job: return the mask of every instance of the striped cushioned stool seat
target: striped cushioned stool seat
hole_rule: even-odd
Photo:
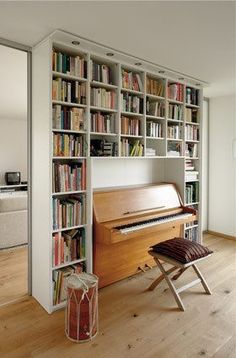
[[[201,283],[204,289],[207,294],[212,294],[205,280],[196,265],[196,263],[210,256],[213,252],[206,247],[194,242],[181,238],[174,238],[157,244],[151,247],[149,253],[154,259],[162,274],[152,283],[148,289],[152,290],[164,279],[165,279],[180,309],[183,311],[185,310],[183,303],[179,295],[179,293],[189,288],[194,286],[199,283]],[[198,278],[184,286],[177,289],[176,288],[168,276],[173,272],[179,268],[179,272],[171,279],[175,280],[180,277],[185,270],[190,267],[192,266]],[[167,262],[173,266],[167,271],[164,269],[162,261]]]

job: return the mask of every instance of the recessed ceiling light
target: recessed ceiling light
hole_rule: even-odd
[[[136,62],[135,65],[137,66],[141,66],[143,64],[140,62]]]
[[[194,84],[197,86],[198,86],[202,85],[199,83]]]
[[[105,54],[110,57],[114,56],[114,53],[109,52],[107,53]]]
[[[158,71],[160,74],[164,74],[166,72],[164,70],[160,70]]]
[[[183,81],[184,79],[185,78],[182,77],[178,78],[178,80]]]
[[[80,44],[80,42],[78,41],[72,41],[72,44],[76,46],[79,46]]]

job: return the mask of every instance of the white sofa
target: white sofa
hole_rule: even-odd
[[[27,244],[27,191],[17,191],[16,192],[0,193],[0,249],[3,249],[25,244]]]

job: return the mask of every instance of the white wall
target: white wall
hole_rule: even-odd
[[[0,185],[4,185],[5,183],[4,175],[6,171],[20,171],[21,173],[22,180],[27,180],[27,121],[9,119],[5,120],[0,118]]]
[[[209,132],[208,123],[209,125],[208,110],[209,108],[208,101],[204,100],[203,103],[203,110],[202,131],[202,230],[204,231],[208,230],[208,197],[209,193],[208,182],[208,167],[209,166],[208,149],[209,143],[208,138]]]
[[[210,100],[209,127],[209,225],[208,229],[210,230],[228,235],[236,236],[236,158],[233,158],[233,141],[236,137],[235,99],[235,95],[212,98]]]

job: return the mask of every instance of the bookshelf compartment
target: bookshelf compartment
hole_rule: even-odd
[[[168,140],[167,145],[167,156],[172,157],[178,157],[182,155],[182,142],[180,141]]]
[[[168,118],[171,119],[181,121],[183,120],[183,105],[178,104],[168,103]]]
[[[60,49],[53,49],[52,58],[52,70],[55,74],[60,73],[58,74],[63,74],[71,76],[80,77],[85,79],[87,76],[87,63],[85,59],[85,55],[83,54],[74,54],[58,50]]]
[[[164,118],[165,116],[166,111],[165,108],[165,102],[161,100],[157,100],[152,98],[147,98],[146,101],[146,115],[156,117]]]
[[[146,90],[147,96],[150,96],[150,98],[154,98],[152,96],[163,98],[165,97],[165,79],[160,78],[152,77],[148,75],[146,78]]]
[[[183,84],[175,82],[168,82],[167,88],[168,98],[170,101],[168,102],[172,102],[181,103],[183,102],[184,94],[184,88]]]
[[[52,100],[66,102],[66,103],[77,104],[81,104],[86,105],[86,83],[77,81],[77,80],[73,81],[65,80],[59,77],[53,79],[52,84]]]
[[[192,125],[188,124],[185,124],[185,141],[199,141],[199,127],[197,126]]]
[[[187,85],[185,91],[187,92],[185,93],[186,103],[188,105],[196,106],[197,107],[199,103],[199,90],[188,86]]]
[[[184,110],[185,121],[188,122],[195,124],[199,123],[199,111],[198,109],[189,107],[188,108],[187,104]]]
[[[53,157],[81,157],[85,156],[85,138],[83,134],[75,134],[57,133],[53,133]]]
[[[85,113],[85,109],[83,108],[62,106],[58,104],[54,104],[56,105],[53,105],[52,116],[52,125],[54,129],[61,129],[77,131],[84,131],[86,128],[85,117],[86,119]]]
[[[80,273],[86,271],[86,267],[85,262],[80,262],[76,264],[70,264],[72,265],[59,269],[57,269],[53,270],[52,275],[52,280],[53,306],[56,308],[62,308],[64,305],[66,298],[66,279],[73,273]]]
[[[127,135],[136,136],[140,136],[141,134],[141,123],[140,118],[130,117],[121,116],[121,135]]]
[[[118,155],[118,144],[116,135],[105,135],[101,133],[94,133],[91,135],[90,144],[90,156],[93,157],[117,157]],[[110,138],[108,140],[107,136],[108,137]]]
[[[91,82],[91,86],[99,86],[99,84],[104,85],[104,88],[105,87],[109,88],[109,84],[111,89],[114,85],[115,88],[117,84],[116,67],[117,65],[114,63],[92,56],[90,62],[90,70]]]
[[[61,266],[65,266],[73,262],[81,260],[85,260],[86,255],[85,248],[85,229],[84,228],[80,229],[75,229],[67,231],[59,232],[52,234],[52,263],[53,269],[58,268]]]
[[[180,140],[182,136],[182,127],[181,125],[169,122],[168,121],[167,130],[167,138],[170,139]]]
[[[131,114],[143,114],[143,98],[136,95],[133,95],[129,93],[121,93],[121,111],[127,113],[125,112],[129,112]]]
[[[185,200],[186,204],[188,204],[197,203],[199,200],[199,182],[192,182],[190,183],[186,183],[185,188]]]
[[[76,226],[84,225],[86,222],[86,207],[85,194],[83,194],[73,195],[75,194],[69,195],[68,194],[63,197],[53,197],[52,200],[53,222],[53,230],[68,228]]]
[[[153,138],[146,137],[146,157],[156,157],[161,156],[159,157],[165,156],[166,152],[165,148],[166,148],[165,140],[162,138],[157,138],[153,137]]]
[[[142,157],[144,154],[144,147],[142,139],[128,138],[122,138],[120,144],[121,152],[121,156],[124,157]]]
[[[117,132],[116,114],[114,113],[108,114],[110,113],[102,112],[98,111],[94,112],[91,111],[90,116],[90,131],[94,133],[96,132],[101,133],[109,134],[113,133],[113,134]]]
[[[149,137],[156,138],[164,138],[164,124],[162,120],[147,120],[146,123],[146,138],[151,138]]]
[[[86,165],[85,160],[81,160],[80,162],[76,161],[68,161],[66,164],[65,161],[61,162],[59,161],[53,162],[52,167],[52,192],[54,193],[67,192],[82,191],[86,190]]]
[[[90,93],[90,102],[91,106],[101,108],[113,110],[115,110],[116,106],[116,92],[112,90],[107,90],[106,88],[92,87],[91,86]]]
[[[142,75],[137,71],[129,70],[123,67],[122,66],[121,72],[122,90],[128,90],[141,93],[143,92],[143,88]]]
[[[185,156],[188,158],[193,158],[193,159],[198,157],[198,143],[193,143],[189,142],[191,143],[185,143]]]

